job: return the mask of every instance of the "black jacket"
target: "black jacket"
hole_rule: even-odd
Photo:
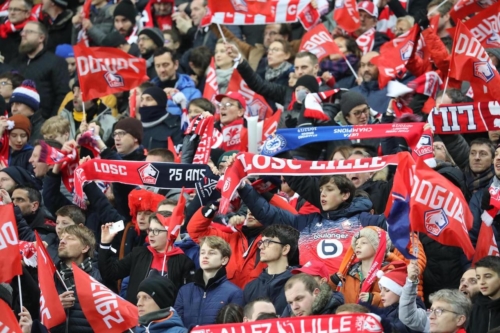
[[[134,248],[131,253],[126,256],[121,260],[117,260],[112,251],[105,248],[106,246],[101,244],[98,257],[99,269],[103,278],[107,281],[115,281],[130,276],[126,299],[130,302],[134,304],[136,303],[139,284],[150,274],[153,255],[147,247],[143,246]],[[168,278],[176,285],[177,290],[183,285],[192,281],[195,269],[194,263],[185,254],[179,254],[168,258],[167,265]]]
[[[44,49],[37,54],[33,59],[29,59],[26,55],[22,55],[14,60],[11,65],[22,74],[25,78],[34,80],[40,97],[40,112],[45,120],[52,116],[57,115],[59,108],[69,89],[68,83],[69,81],[69,76],[67,68],[67,64],[65,60]],[[69,31],[71,31],[71,27],[68,27]]]
[[[144,134],[143,137],[143,145],[148,151],[152,149],[159,148],[167,148],[167,141],[170,136],[175,146],[182,144],[182,132],[180,126],[181,121],[180,116],[177,116],[167,113],[164,118],[154,122],[147,123],[143,123]]]
[[[9,166],[17,166],[26,170],[31,174],[33,174],[33,167],[29,160],[31,156],[33,151],[33,147],[28,143],[20,150],[15,151],[10,148]],[[35,183],[36,179],[33,179],[33,183]],[[33,184],[36,185],[42,185],[40,184]]]
[[[55,52],[57,46],[61,44],[72,44],[72,18],[74,15],[73,11],[67,9],[63,12],[52,22],[48,15],[44,18],[43,23],[47,28],[49,34],[47,46],[48,51]]]
[[[246,285],[243,292],[245,304],[246,304],[260,297],[268,297],[274,305],[278,314],[283,313],[287,305],[287,303],[284,291],[284,285],[292,275],[290,268],[280,274],[276,274],[272,275],[268,274],[267,269],[266,269],[255,279]]]
[[[54,259],[57,258],[58,240],[57,235],[55,229],[56,224],[45,212],[45,208],[41,207],[37,210],[34,216],[24,217],[29,226],[33,231],[37,231],[40,236],[40,238],[48,244],[47,248],[50,256]]]
[[[374,214],[384,214],[385,210],[393,184],[392,180],[388,181],[378,180],[375,181],[370,179],[358,188],[366,192],[367,192],[373,204]]]
[[[471,312],[467,330],[468,333],[485,333],[495,328],[500,327],[500,299],[492,300],[488,297],[479,293],[472,299],[473,305],[472,312]]]
[[[21,40],[20,31],[16,31],[8,34],[7,37],[2,39],[0,45],[0,51],[1,55],[5,57],[4,62],[9,63],[20,55],[18,50]]]
[[[29,140],[30,145],[34,145],[35,142],[40,139],[44,139],[41,136],[41,128],[45,120],[42,115],[41,111],[36,111],[30,118],[29,117],[32,128],[31,129],[31,134]]]

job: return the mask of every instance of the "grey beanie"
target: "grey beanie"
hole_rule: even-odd
[[[363,104],[368,105],[368,103],[363,95],[357,92],[353,91],[348,91],[344,93],[343,93],[340,100],[340,105],[341,111],[344,117],[346,117],[352,109],[358,106]]]
[[[9,284],[5,283],[0,283],[0,299],[1,299],[6,302],[9,306],[12,306],[12,296],[13,290],[11,286]]]
[[[158,47],[162,47],[163,46],[165,41],[164,38],[163,34],[158,28],[154,27],[143,28],[139,33],[139,36],[143,34],[150,38]]]

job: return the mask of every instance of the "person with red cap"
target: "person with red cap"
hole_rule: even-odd
[[[246,151],[248,142],[247,133],[245,126],[244,117],[246,110],[246,101],[240,93],[232,91],[230,91],[225,94],[218,94],[215,99],[219,102],[220,116],[220,121],[215,124],[215,127],[219,129],[223,136],[223,142],[220,148],[226,151],[233,150],[237,150]]]
[[[316,281],[321,285],[328,282],[329,276],[328,270],[324,264],[319,261],[311,260],[313,261],[309,261],[300,268],[296,268],[291,271],[292,274],[297,274],[304,273],[313,276]]]
[[[358,10],[360,18],[360,27],[352,34],[356,39],[371,29],[375,29],[376,27],[379,14],[378,9],[374,3],[370,1],[362,1],[358,3]],[[378,31],[374,31],[373,42],[373,46],[369,51],[378,51],[382,45],[391,39],[385,34]]]

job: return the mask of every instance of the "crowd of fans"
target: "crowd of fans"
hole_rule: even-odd
[[[467,83],[450,81],[448,89],[438,92],[436,99],[413,91],[400,101],[413,110],[414,116],[396,120],[388,87],[379,86],[379,68],[370,61],[379,55],[381,47],[418,24],[431,51],[430,58],[435,65],[451,52],[453,41],[447,29],[455,25],[450,15],[454,0],[386,0],[358,2],[361,27],[349,35],[336,26],[331,13],[341,0],[331,1],[322,19],[344,56],[333,54],[319,61],[315,54],[298,50],[305,31],[301,24],[236,25],[200,27],[207,10],[207,0],[91,0],[90,19],[82,15],[83,1],[73,0],[0,0],[0,112],[1,151],[9,150],[8,160],[0,158],[0,184],[2,204],[13,202],[20,240],[33,242],[37,231],[63,279],[53,278],[68,319],[50,332],[93,332],[78,301],[72,269],[72,263],[138,307],[139,319],[135,332],[187,332],[197,325],[246,322],[284,317],[371,312],[380,316],[385,332],[452,332],[484,333],[500,331],[500,257],[486,256],[472,266],[461,248],[442,245],[423,233],[411,235],[412,250],[417,260],[408,260],[391,244],[384,212],[390,196],[395,169],[387,168],[378,172],[314,177],[305,175],[273,177],[274,190],[259,193],[250,184],[242,184],[228,214],[219,214],[217,200],[202,204],[194,189],[183,193],[186,198],[185,220],[175,243],[169,242],[165,224],[182,195],[179,189],[138,188],[120,183],[87,182],[84,186],[86,209],[77,206],[64,183],[60,164],[48,165],[46,145],[67,153],[78,148],[81,164],[92,158],[129,161],[192,163],[197,141],[184,134],[182,115],[184,106],[190,119],[216,116],[215,128],[223,134],[221,146],[211,149],[209,165],[215,177],[223,176],[236,154],[244,150],[247,102],[240,92],[227,90],[234,72],[238,73],[252,91],[262,96],[274,111],[284,106],[278,128],[358,125],[426,120],[429,110],[435,105],[470,101]],[[489,208],[489,185],[500,176],[500,130],[476,134],[435,136],[433,145],[437,171],[463,192],[475,219],[469,233],[473,246],[477,244],[482,213]],[[131,90],[83,102],[73,47],[85,32],[90,47],[112,47],[145,60],[150,80]],[[329,141],[307,145],[278,157],[308,160],[353,160],[408,150],[405,140],[378,139]],[[23,332],[42,332],[37,269],[24,264],[20,291],[16,281],[0,284],[0,298],[9,304],[17,315]],[[335,89],[343,89],[321,105],[329,121],[304,116],[305,95]],[[341,271],[342,253],[320,253],[311,240],[324,238],[323,247],[330,240],[343,240],[353,258]],[[361,291],[383,236],[386,247],[381,272],[368,291]],[[203,97],[212,58],[219,95],[210,100]],[[363,53],[355,39],[372,28],[376,29],[372,49]],[[426,73],[410,62],[407,72],[397,80],[404,86]],[[78,144],[80,136],[90,131],[100,156]],[[486,49],[494,65],[500,68],[500,48]],[[154,27],[145,27],[144,13],[149,1]],[[113,222],[125,220],[125,229],[115,234],[109,230]],[[497,244],[500,240],[499,217],[492,224]],[[430,26],[429,19],[439,14],[437,33]],[[223,131],[237,125],[238,131]],[[170,139],[176,151],[168,150]],[[21,291],[24,308],[19,307]]]

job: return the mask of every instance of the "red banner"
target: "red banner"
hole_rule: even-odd
[[[487,53],[478,41],[461,21],[458,21],[456,31],[454,37],[454,41],[450,66],[450,77],[460,80],[469,81],[472,87],[474,95],[474,100],[478,102],[483,101],[496,100],[500,94],[500,76]]]
[[[152,10],[151,8],[153,1],[148,1],[147,5],[145,6],[143,11],[141,13],[141,18],[140,20],[142,28],[153,27],[154,27],[154,19],[152,14]]]
[[[308,51],[316,55],[320,62],[325,57],[334,54],[342,54],[342,53],[326,28],[323,24],[319,24],[313,29],[307,32],[302,38],[302,42],[299,49],[299,52],[304,51]]]
[[[210,64],[210,65],[207,69],[205,85],[203,93],[203,98],[205,98],[212,102],[212,103],[216,104],[215,97],[215,96],[219,94],[219,92],[218,83],[216,77],[216,71],[214,57],[212,57]]]
[[[0,332],[5,333],[21,333],[23,332],[20,327],[18,323],[17,319],[9,305],[2,299],[0,299],[0,313],[2,314],[0,317]]]
[[[77,72],[83,100],[86,101],[123,91],[128,91],[138,86],[149,79],[146,74],[146,63],[144,59],[135,57],[115,48],[103,47],[86,47],[83,45],[79,44],[73,46],[77,67]]]
[[[17,275],[22,275],[22,267],[21,263],[22,257],[19,250],[19,241],[13,203],[5,205],[0,205],[0,267],[0,283],[4,282],[9,283]]]
[[[245,116],[259,116],[259,120],[262,120],[272,115],[273,111],[264,98],[249,88],[237,70],[234,70],[227,88],[227,92],[233,91],[241,94],[245,99],[247,104],[247,108]]]
[[[82,310],[87,320],[91,326],[94,332],[122,332],[126,331],[130,328],[137,326],[138,320],[138,312],[137,307],[115,294],[108,288],[103,285],[90,276],[73,263],[72,266],[77,294]]]
[[[357,30],[360,26],[360,17],[357,5],[356,0],[336,0],[335,3],[335,7],[333,15],[333,18],[337,23],[339,27],[348,32],[351,33]]]
[[[361,50],[363,55],[373,50],[374,43],[375,37],[375,32],[376,32],[374,28],[368,30],[357,38],[356,42],[358,46]]]
[[[469,15],[474,13],[479,12],[487,8],[498,1],[494,0],[459,0],[452,8],[450,11],[450,16],[453,18],[454,22],[457,22]]]
[[[37,232],[35,232],[36,238],[37,265],[38,269],[38,275],[40,291],[40,316],[42,324],[49,329],[63,323],[66,319],[66,314],[59,298],[59,295],[56,288],[54,278],[56,270],[54,264]]]
[[[282,333],[286,332],[301,333],[313,333],[311,332],[324,333],[328,332],[345,333],[355,332],[360,333],[369,333],[384,332],[377,315],[369,314],[353,314],[331,315],[300,317],[291,317],[267,320],[263,320],[255,322],[223,324],[217,325],[198,326],[192,329],[190,333],[216,333],[239,332],[253,332],[257,333],[264,332]]]

